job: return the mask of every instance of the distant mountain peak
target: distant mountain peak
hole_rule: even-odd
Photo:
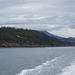
[[[62,37],[52,34],[45,30],[40,30],[40,32],[42,32],[49,36],[52,36],[56,38],[61,39],[65,37]]]

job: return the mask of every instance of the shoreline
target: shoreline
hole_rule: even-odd
[[[32,46],[28,47],[0,47],[1,48],[41,48],[45,47],[43,48],[50,47],[54,47],[52,48],[57,47],[75,47],[75,46],[41,46],[43,47],[39,46],[35,46],[31,47]]]

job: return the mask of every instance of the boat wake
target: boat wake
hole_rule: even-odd
[[[71,63],[71,65],[66,67],[62,69],[62,72],[58,75],[75,75],[75,61]]]
[[[55,57],[57,58],[50,60],[52,61],[47,61],[44,63],[40,65],[35,67],[36,68],[31,69],[27,69],[23,70],[18,74],[15,75],[55,75],[62,72],[61,71],[61,70],[64,65],[65,67],[65,64],[63,64],[66,60],[67,62],[67,58],[64,58],[67,56],[63,55],[59,57]]]

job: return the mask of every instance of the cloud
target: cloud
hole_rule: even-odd
[[[56,35],[59,35],[67,38],[68,37],[75,37],[75,29],[65,28],[61,29],[60,29],[56,31],[52,31],[50,32]]]
[[[71,35],[71,33],[70,32],[73,31],[72,33],[74,33],[74,31],[73,30],[75,29],[75,1],[74,0],[58,0],[57,2],[56,0],[18,0],[18,1],[17,0],[0,0],[0,26],[13,26],[13,27],[22,27],[22,28],[38,29],[38,30],[43,30],[44,29],[44,30],[52,31],[53,32],[54,31],[55,32],[56,30],[60,30],[59,32],[61,32],[61,30],[65,29],[64,30],[68,28],[71,29],[71,31],[69,31],[69,36],[71,35],[71,36],[74,35],[75,38],[75,35],[73,34]],[[63,35],[65,35],[65,33],[63,32]]]

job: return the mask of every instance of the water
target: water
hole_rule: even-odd
[[[0,48],[0,75],[75,75],[75,47],[40,47],[42,48],[38,47],[40,48]]]

